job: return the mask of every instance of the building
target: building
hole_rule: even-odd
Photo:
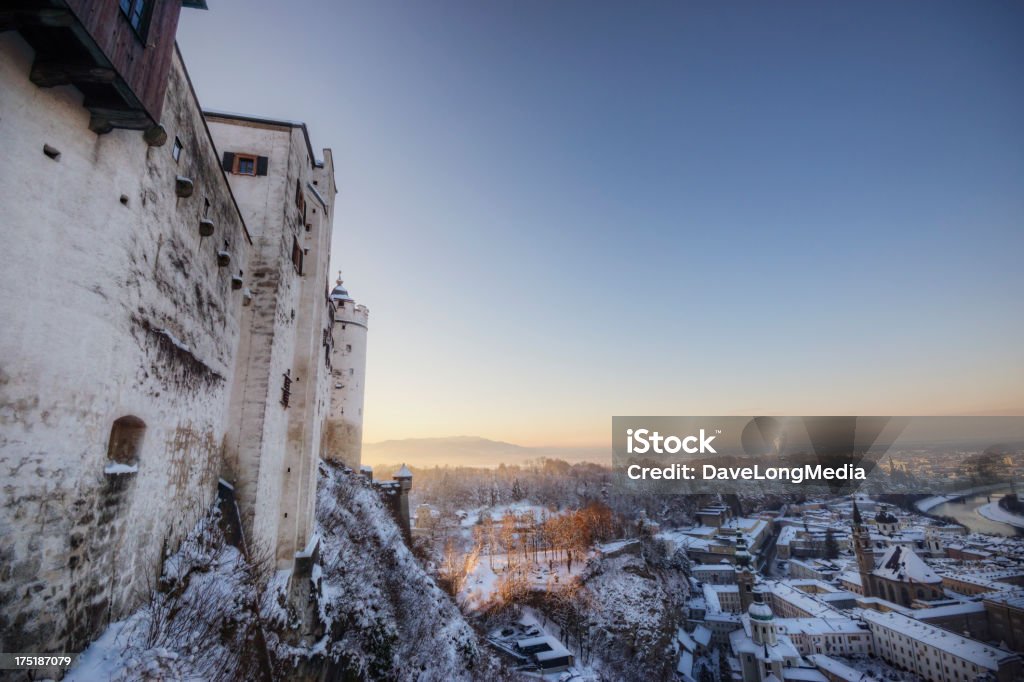
[[[730,643],[732,650],[739,660],[743,682],[762,682],[784,679],[784,669],[800,667],[801,661],[800,654],[787,635],[780,635],[774,620],[774,615],[761,589],[757,587],[753,594],[753,600],[743,621],[743,628],[730,633]]]
[[[326,425],[324,450],[325,458],[344,464],[357,471],[361,465],[361,452],[368,324],[369,311],[365,306],[356,304],[345,287],[339,273],[336,285],[330,295],[335,307],[333,326],[334,345],[331,354],[331,392],[330,413]]]
[[[1021,660],[1018,655],[959,635],[895,612],[881,613],[865,610],[859,614],[871,631],[874,653],[891,664],[914,673],[925,679],[940,682],[959,682],[978,680],[989,674],[997,680],[1008,682],[1021,678]]]
[[[330,399],[329,368],[333,310],[326,289],[333,221],[334,171],[331,150],[323,150],[323,161],[315,157],[305,124],[208,111],[204,114],[233,192],[255,243],[249,266],[249,286],[257,304],[245,308],[239,360],[239,376],[232,393],[232,423],[225,441],[225,468],[228,480],[235,485],[245,524],[251,531],[253,544],[275,554],[279,570],[289,567],[295,552],[306,550],[311,537],[320,441]],[[257,496],[280,504],[257,504]]]
[[[1001,568],[993,566],[977,566],[967,570],[955,570],[945,572],[942,577],[943,585],[950,590],[969,596],[985,594],[992,592],[1017,592],[1024,583],[1024,571],[1018,568]]]
[[[725,585],[736,584],[737,578],[737,572],[733,564],[726,562],[715,564],[700,564],[696,565],[691,568],[691,575],[700,582],[717,585]]]
[[[915,601],[929,601],[944,598],[943,581],[911,548],[901,544],[895,544],[888,547],[876,567],[871,537],[855,502],[853,507],[854,521],[854,548],[860,581],[860,593],[867,597],[878,597],[909,608]],[[898,522],[891,513],[883,507],[876,520],[893,533]]]
[[[862,656],[871,653],[871,636],[863,624],[853,619],[835,614],[829,617],[776,619],[776,624],[779,630],[788,636],[801,655],[824,654],[842,656]]]
[[[989,633],[992,639],[999,641],[1015,651],[1024,651],[1024,591],[994,593],[987,596],[983,602],[984,608],[988,618]]]
[[[573,665],[574,658],[570,651],[554,637],[546,635],[517,640],[515,644],[516,652],[532,661],[537,668],[545,673],[551,673],[565,670]]]
[[[0,465],[5,475],[0,507],[0,647],[4,651],[79,651],[107,625],[128,613],[162,570],[161,562],[225,490],[236,495],[249,550],[267,553],[290,578],[290,594],[310,582],[293,568],[316,552],[312,524],[317,465],[330,398],[330,367],[335,310],[326,283],[335,190],[331,150],[316,158],[303,124],[202,111],[173,40],[179,11],[203,2],[26,1],[4,11],[0,48],[0,136],[7,160],[0,168],[0,202],[6,215],[0,245],[9,258],[0,272],[0,311],[6,330],[0,337]]]

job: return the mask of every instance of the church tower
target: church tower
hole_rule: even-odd
[[[329,415],[326,421],[322,450],[324,459],[340,463],[358,471],[361,464],[361,452],[368,324],[369,309],[354,301],[345,287],[339,271],[337,283],[329,296],[334,310],[333,327],[332,331],[333,347],[330,351],[331,378]]]
[[[863,520],[855,500],[853,506],[853,534],[854,548],[864,597],[874,596],[871,581],[871,575],[874,570],[874,556],[870,536],[870,530],[863,524]]]
[[[746,611],[753,601],[753,594],[755,577],[751,567],[752,560],[747,547],[745,537],[741,535],[736,541],[735,562],[736,578],[739,590],[739,596],[741,604],[741,610]]]
[[[752,602],[748,610],[751,627],[751,637],[756,645],[772,647],[777,644],[777,633],[774,621],[773,611],[767,602],[762,587],[756,587],[752,594]]]

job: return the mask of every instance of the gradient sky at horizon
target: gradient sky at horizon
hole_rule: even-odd
[[[607,445],[612,414],[1024,414],[1024,2],[869,2],[454,2],[209,0],[209,12],[184,10],[177,39],[204,107],[306,121],[315,148],[332,147],[339,171],[333,258],[354,297],[371,308],[364,440],[472,434],[527,445]]]

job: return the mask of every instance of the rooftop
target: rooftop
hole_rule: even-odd
[[[958,635],[944,629],[924,623],[895,612],[881,613],[863,609],[859,614],[866,622],[896,631],[905,636],[985,668],[997,670],[1002,662],[1018,657],[1016,654],[987,645],[981,642]]]

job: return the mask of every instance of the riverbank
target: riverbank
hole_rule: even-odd
[[[999,506],[998,501],[994,501],[977,508],[977,513],[985,518],[990,520],[1007,524],[1015,527],[1024,529],[1024,516],[1018,515],[1008,511]]]
[[[919,500],[915,503],[916,508],[922,512],[928,512],[935,507],[956,500],[985,492],[993,492],[1006,485],[1003,483],[981,486],[943,495],[937,495]]]

